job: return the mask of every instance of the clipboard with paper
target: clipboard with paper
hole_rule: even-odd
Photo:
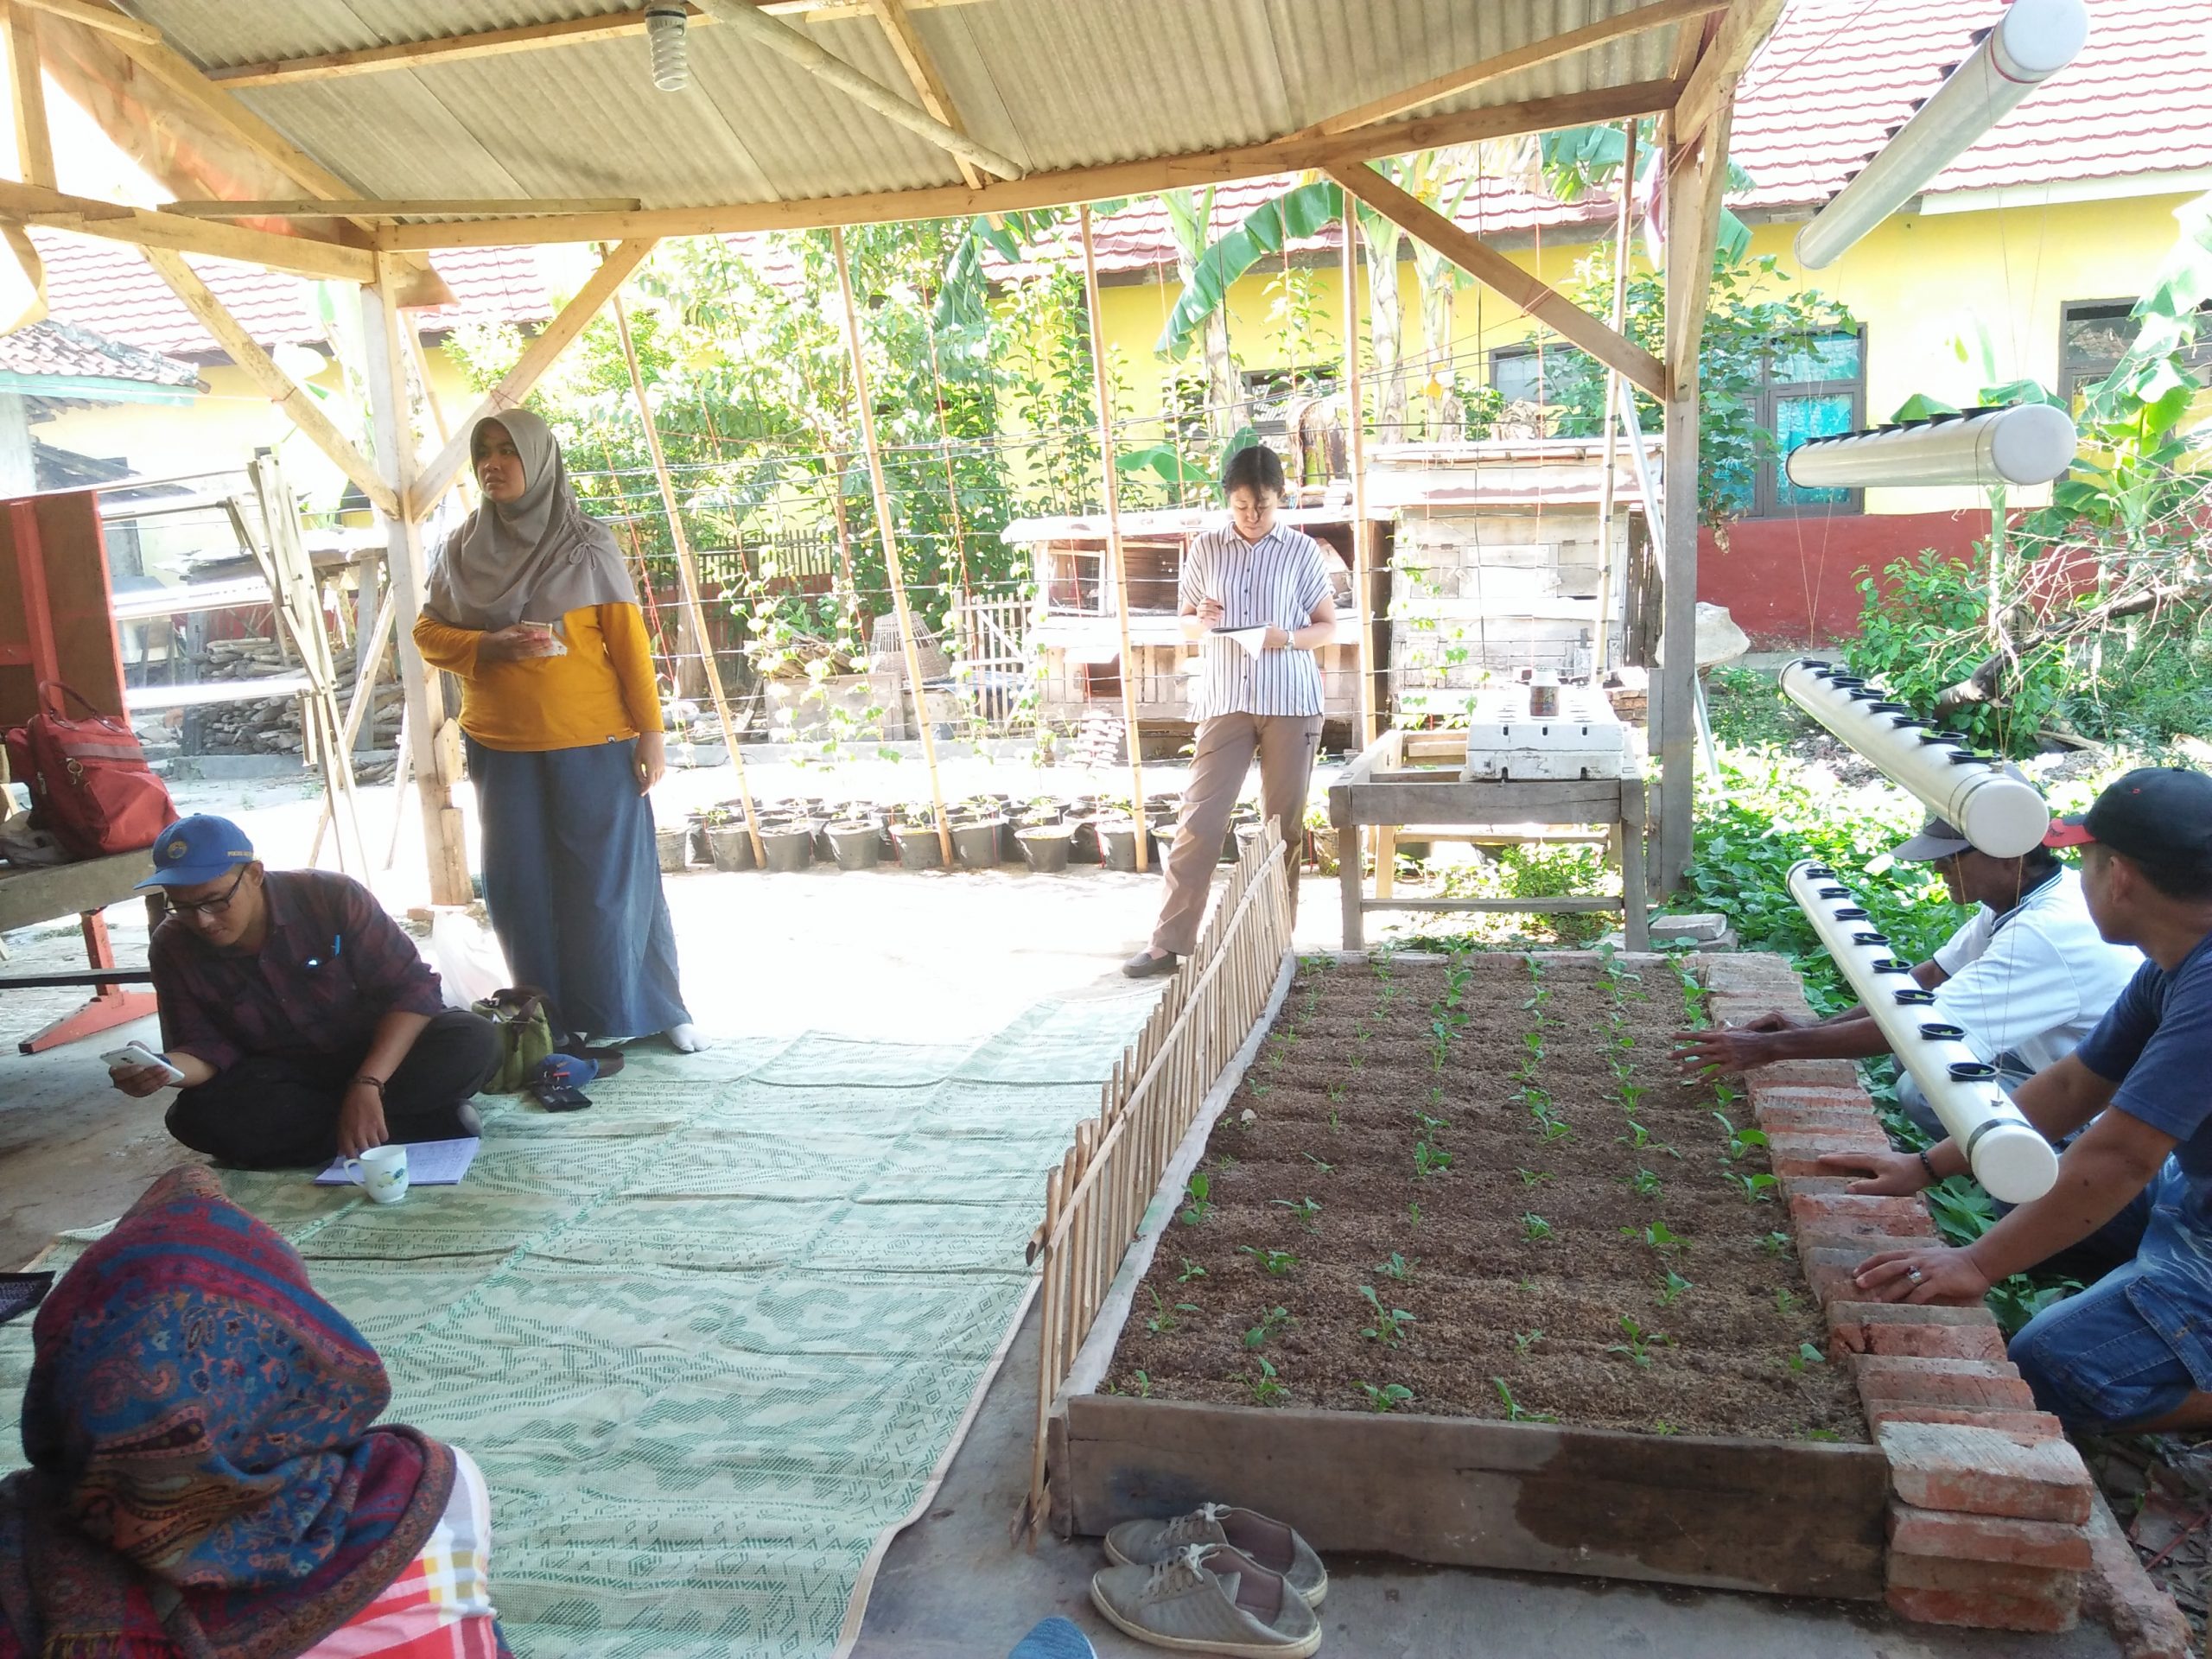
[[[1255,659],[1261,656],[1265,647],[1265,640],[1269,629],[1268,624],[1235,628],[1216,627],[1210,631],[1212,637],[1231,641]]]

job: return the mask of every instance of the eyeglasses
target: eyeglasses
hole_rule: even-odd
[[[184,901],[172,898],[168,901],[168,906],[173,912],[186,918],[219,917],[226,912],[250,866],[241,866],[229,887],[219,895],[198,901]]]

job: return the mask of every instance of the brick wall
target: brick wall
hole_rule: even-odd
[[[1749,1096],[1789,1207],[1792,1235],[1828,1325],[1830,1361],[1851,1367],[1870,1428],[1892,1467],[1886,1599],[1896,1612],[1915,1621],[2031,1631],[2065,1630],[2076,1623],[2094,1563],[2093,1599],[2118,1628],[2115,1605],[2153,1635],[2128,1643],[2131,1655],[2181,1654],[2179,1615],[2115,1533],[2082,1459],[2054,1417],[2036,1409],[2030,1390],[2009,1362],[1996,1320],[1982,1307],[1951,1308],[1859,1300],[1852,1271],[1872,1253],[1940,1242],[1921,1199],[1853,1195],[1847,1181],[1816,1173],[1820,1153],[1885,1149],[1889,1141],[1849,1061],[1788,1062],[1747,1074]],[[1736,1023],[1770,1010],[1809,1014],[1801,984],[1781,957],[1755,954],[1702,958],[1715,1023]]]

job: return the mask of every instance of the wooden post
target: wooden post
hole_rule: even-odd
[[[1359,321],[1357,270],[1357,217],[1354,200],[1345,192],[1344,202],[1341,273],[1347,426],[1347,462],[1351,475],[1353,553],[1353,600],[1357,634],[1355,664],[1358,680],[1358,706],[1362,748],[1376,741],[1379,732],[1372,618],[1372,536],[1367,513],[1364,469],[1364,409],[1358,357]],[[1360,855],[1355,844],[1352,857]]]
[[[611,299],[611,309],[645,434],[649,452],[670,524],[685,607],[700,644],[708,687],[734,772],[757,868],[767,868],[753,802],[751,797],[735,729],[730,718],[722,683],[703,612],[695,562],[680,517],[678,500],[647,397],[620,293]]]
[[[900,630],[905,667],[912,694],[919,736],[931,788],[935,820],[944,868],[953,868],[955,862],[920,667],[917,640],[892,518],[892,509],[874,421],[861,340],[842,228],[832,228],[832,245],[836,264],[864,448],[870,474],[882,548]]]
[[[13,111],[19,176],[22,183],[47,189],[55,188],[54,161],[44,97],[41,56],[34,20],[22,7],[10,4],[0,12],[0,25],[4,25],[13,97]]]
[[[1079,207],[1079,226],[1084,254],[1091,353],[1098,417],[1108,531],[1108,555],[1115,571],[1125,728],[1133,790],[1135,866],[1140,872],[1147,868],[1149,833],[1146,814],[1140,730],[1135,695],[1136,666],[1130,631],[1130,598],[1120,522],[1117,471],[1114,451],[1110,387],[1089,206]]]
[[[473,898],[461,812],[451,798],[454,778],[448,768],[452,746],[439,743],[449,717],[411,636],[426,583],[426,563],[420,525],[404,511],[383,514],[387,535],[387,574],[399,643],[398,657],[406,712],[404,722],[421,805],[431,900],[437,905],[466,906]],[[383,487],[397,502],[405,502],[415,476],[416,454],[407,415],[402,330],[410,325],[397,310],[394,284],[404,275],[390,256],[378,257],[378,283],[362,290],[364,331],[368,347],[365,370]]]
[[[1608,367],[1604,410],[1603,453],[1598,531],[1599,565],[1597,633],[1592,668],[1600,677],[1611,664],[1611,614],[1616,591],[1611,532],[1615,500],[1616,423],[1618,401],[1623,393],[1619,372]],[[1624,150],[1617,225],[1611,325],[1616,333],[1625,334],[1627,275],[1637,148],[1637,123],[1632,119],[1624,124]]]
[[[1657,864],[1653,884],[1663,897],[1680,887],[1691,856],[1695,718],[1695,590],[1698,556],[1700,352],[1726,168],[1733,94],[1723,92],[1700,133],[1688,146],[1679,143],[1670,115],[1663,194],[1667,230],[1665,350],[1668,394],[1665,405],[1663,498],[1663,615],[1656,728],[1661,777]]]

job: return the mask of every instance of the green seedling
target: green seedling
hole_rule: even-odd
[[[1554,1177],[1550,1172],[1532,1170],[1525,1167],[1516,1167],[1516,1173],[1525,1187],[1532,1189],[1554,1180]]]
[[[1541,1139],[1548,1143],[1560,1141],[1572,1136],[1573,1127],[1564,1120],[1553,1116],[1548,1112],[1538,1116],[1537,1126]]]
[[[1237,1379],[1245,1383],[1255,1404],[1265,1407],[1277,1403],[1287,1395],[1287,1389],[1278,1380],[1275,1368],[1265,1357],[1258,1359],[1258,1376],[1241,1376]]]
[[[1422,1219],[1422,1213],[1418,1200],[1410,1202],[1408,1206],[1408,1221],[1412,1225],[1419,1226]]]
[[[1725,1113],[1715,1109],[1710,1114],[1719,1124],[1727,1138],[1727,1155],[1732,1160],[1740,1160],[1750,1150],[1767,1147],[1769,1139],[1764,1132],[1754,1129],[1738,1130]]]
[[[1166,1305],[1156,1289],[1149,1289],[1155,1313],[1145,1319],[1145,1327],[1151,1334],[1162,1335],[1173,1332],[1177,1328],[1180,1313],[1198,1312],[1198,1305],[1179,1302],[1171,1308]]]
[[[1327,1098],[1332,1103],[1341,1103],[1346,1096],[1348,1085],[1341,1084],[1328,1085],[1326,1091]]]
[[[1415,1108],[1412,1115],[1420,1131],[1425,1135],[1433,1135],[1440,1129],[1451,1127],[1448,1120]]]
[[[1722,1171],[1723,1177],[1738,1189],[1747,1203],[1770,1201],[1778,1185],[1777,1178],[1769,1173],[1742,1173],[1733,1171]]]
[[[1411,1390],[1402,1384],[1392,1383],[1380,1386],[1363,1382],[1357,1384],[1370,1410],[1378,1413],[1386,1413],[1411,1402],[1414,1397]]]
[[[1290,1209],[1307,1231],[1318,1232],[1318,1219],[1323,1206],[1308,1196],[1296,1201],[1281,1200],[1272,1201],[1275,1206]]]
[[[1395,1281],[1403,1282],[1410,1278],[1413,1268],[1417,1264],[1417,1258],[1410,1259],[1397,1252],[1393,1252],[1387,1261],[1378,1264],[1375,1269],[1377,1273]]]
[[[1414,1152],[1417,1178],[1426,1179],[1448,1169],[1452,1162],[1452,1154],[1423,1140],[1417,1143]]]
[[[1178,1217],[1185,1225],[1195,1227],[1200,1224],[1211,1212],[1212,1206],[1210,1201],[1210,1177],[1203,1171],[1192,1173],[1189,1179],[1185,1196],[1185,1202]]]
[[[1300,1154],[1324,1173],[1332,1173],[1334,1166],[1320,1159],[1309,1152],[1305,1152]]]
[[[1622,1143],[1629,1145],[1632,1150],[1642,1151],[1650,1141],[1649,1133],[1646,1128],[1631,1118],[1627,1124],[1629,1135],[1616,1139]]]
[[[1525,1236],[1532,1242],[1550,1242],[1555,1236],[1555,1230],[1545,1217],[1535,1213],[1523,1213],[1519,1218]]]
[[[1540,1328],[1523,1332],[1514,1333],[1511,1338],[1512,1344],[1517,1356],[1525,1357],[1537,1343],[1544,1338],[1545,1332]]]
[[[1626,1355],[1638,1368],[1649,1368],[1652,1362],[1649,1351],[1654,1347],[1669,1344],[1670,1339],[1660,1332],[1644,1330],[1633,1318],[1623,1316],[1618,1322],[1627,1338],[1624,1343],[1610,1344],[1605,1351]]]
[[[1531,1412],[1525,1409],[1516,1400],[1503,1376],[1493,1376],[1494,1386],[1506,1410],[1509,1421],[1552,1423],[1558,1420],[1552,1414]]]
[[[1797,1300],[1792,1292],[1786,1287],[1777,1287],[1774,1300],[1777,1313],[1786,1316],[1791,1313]]]
[[[1648,1086],[1633,1084],[1623,1082],[1616,1091],[1623,1104],[1624,1110],[1632,1117],[1638,1109],[1641,1100],[1649,1091]]]
[[[1232,1154],[1224,1153],[1216,1157],[1213,1161],[1217,1170],[1225,1173],[1236,1167],[1238,1160]]]
[[[1299,1259],[1293,1252],[1249,1246],[1240,1247],[1240,1252],[1252,1257],[1263,1271],[1272,1275],[1287,1274],[1297,1267]]]
[[[1135,1386],[1136,1395],[1140,1398],[1148,1398],[1151,1391],[1152,1382],[1147,1372],[1142,1370],[1137,1370],[1133,1374],[1132,1380]]]
[[[1264,1098],[1272,1092],[1272,1085],[1255,1083],[1249,1085],[1249,1093],[1255,1098]]]
[[[1640,1242],[1662,1255],[1669,1255],[1688,1249],[1688,1240],[1669,1230],[1662,1222],[1655,1222],[1640,1228],[1621,1227],[1619,1230],[1622,1236],[1634,1241]]]
[[[1401,1345],[1405,1335],[1403,1327],[1415,1322],[1415,1317],[1406,1310],[1388,1307],[1380,1300],[1372,1286],[1359,1286],[1359,1292],[1371,1310],[1376,1324],[1362,1329],[1361,1335],[1390,1348]]]
[[[1786,1357],[1785,1363],[1791,1371],[1802,1374],[1810,1365],[1825,1364],[1825,1357],[1820,1349],[1808,1340],[1800,1344],[1796,1352]]]
[[[1634,1175],[1627,1179],[1626,1185],[1638,1196],[1650,1198],[1660,1196],[1662,1183],[1654,1172],[1647,1168],[1639,1167]]]
[[[1292,1317],[1285,1307],[1278,1306],[1264,1313],[1257,1325],[1246,1332],[1242,1339],[1243,1347],[1249,1350],[1256,1350],[1291,1322]]]
[[[1530,1058],[1535,1060],[1541,1060],[1544,1056],[1543,1033],[1541,1029],[1530,1029],[1523,1033],[1522,1042]]]
[[[1176,1283],[1188,1283],[1191,1280],[1206,1277],[1206,1268],[1194,1263],[1190,1258],[1183,1257],[1180,1261],[1180,1270],[1176,1278]]]
[[[1675,1427],[1663,1420],[1654,1422],[1652,1432],[1657,1436],[1672,1436],[1679,1432]]]
[[[1804,1438],[1813,1441],[1835,1442],[1840,1440],[1841,1435],[1835,1430],[1825,1428],[1815,1428],[1807,1430]]]
[[[1656,1299],[1662,1307],[1671,1306],[1687,1292],[1694,1287],[1692,1281],[1669,1268],[1661,1281]]]
[[[1789,1248],[1791,1242],[1789,1234],[1785,1231],[1775,1230],[1766,1234],[1760,1242],[1760,1248],[1770,1256],[1781,1256]]]
[[[1341,1126],[1338,1111],[1332,1108],[1327,1116],[1326,1122],[1328,1128],[1333,1132],[1340,1131]]]

